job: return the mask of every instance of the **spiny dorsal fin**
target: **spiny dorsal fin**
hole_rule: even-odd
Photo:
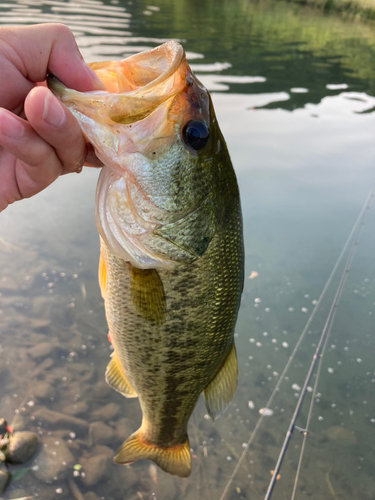
[[[129,264],[131,273],[130,287],[132,302],[138,314],[147,320],[152,320],[158,325],[164,323],[166,318],[166,304],[163,284],[156,269],[139,269]]]
[[[135,391],[130,384],[123,373],[118,360],[116,353],[113,353],[110,361],[107,367],[105,375],[106,381],[113,389],[119,392],[126,397],[131,398],[139,397]]]
[[[203,392],[206,407],[209,414],[213,420],[223,412],[233,398],[237,385],[237,378],[238,372],[236,352],[234,342],[229,354],[221,368],[214,378]]]
[[[114,458],[114,463],[127,464],[143,459],[148,459],[153,461],[164,471],[180,477],[188,477],[191,472],[191,461],[189,443],[188,437],[184,443],[168,447],[162,447],[149,442],[145,440],[140,429],[129,437],[118,450]]]

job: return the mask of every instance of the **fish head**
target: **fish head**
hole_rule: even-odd
[[[210,96],[205,88],[192,72],[187,62],[184,50],[178,42],[172,40],[154,49],[140,53],[123,60],[89,64],[105,86],[105,91],[80,92],[67,88],[53,76],[49,77],[48,85],[55,94],[71,111],[78,120],[85,138],[94,148],[96,155],[104,165],[98,183],[96,198],[96,222],[99,233],[114,254],[140,268],[173,268],[180,263],[189,263],[203,253],[213,235],[218,213],[212,199],[216,179],[215,166],[225,144],[218,127]]]

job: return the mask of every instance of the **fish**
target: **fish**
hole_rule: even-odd
[[[148,458],[167,473],[187,478],[191,472],[191,459],[187,423],[202,393],[209,416],[214,419],[228,406],[236,390],[238,373],[234,334],[244,280],[244,252],[242,217],[238,184],[225,141],[219,127],[210,95],[189,67],[183,47],[177,41],[171,40],[155,48],[131,56],[121,61],[109,61],[89,64],[107,89],[102,91],[80,92],[67,88],[51,74],[47,85],[77,119],[84,136],[103,165],[98,181],[95,202],[95,219],[101,245],[99,268],[99,279],[113,351],[105,376],[109,385],[127,398],[138,397],[142,413],[141,427],[124,441],[114,457],[114,463],[126,464]]]

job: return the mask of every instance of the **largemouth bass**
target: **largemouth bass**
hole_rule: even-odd
[[[173,40],[160,46],[118,62],[94,63],[90,65],[108,90],[82,93],[64,87],[62,83],[50,76],[49,86],[76,117],[88,142],[93,145],[96,155],[104,164],[97,186],[95,219],[101,242],[99,281],[104,301],[110,336],[114,350],[105,375],[109,385],[127,397],[138,397],[143,415],[141,427],[124,442],[113,460],[124,465],[142,459],[150,459],[165,471],[183,477],[191,475],[191,461],[187,428],[189,419],[201,393],[211,418],[215,418],[231,401],[237,385],[237,363],[234,342],[234,331],[243,285],[243,248],[242,221],[238,186],[224,139],[219,128],[209,94],[190,69],[182,46]]]

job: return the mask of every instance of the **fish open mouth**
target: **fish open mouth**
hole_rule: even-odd
[[[67,106],[71,105],[81,110],[84,105],[86,114],[89,106],[92,111],[88,114],[92,116],[92,112],[95,108],[104,122],[109,119],[113,122],[124,124],[134,123],[148,116],[161,104],[180,92],[186,85],[186,73],[188,66],[183,48],[178,42],[171,40],[156,48],[135,55],[120,61],[109,61],[88,64],[106,87],[106,91],[96,91],[83,93],[67,88],[51,74],[48,79],[48,86],[60,99]]]
[[[183,50],[180,44],[172,40],[151,50],[140,53],[121,61],[116,61],[93,63],[89,65],[95,72],[105,86],[109,93],[116,94],[135,91],[142,87],[144,91],[166,82],[165,81],[176,72],[184,56]]]

